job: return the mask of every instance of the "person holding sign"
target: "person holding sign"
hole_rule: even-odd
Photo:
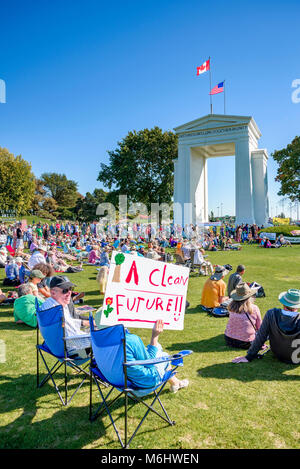
[[[164,324],[162,320],[157,320],[154,325],[152,331],[152,335],[150,343],[146,348],[139,336],[132,334],[126,329],[126,357],[127,361],[146,360],[165,356],[169,355],[163,351],[161,346],[158,341],[158,337],[162,333]],[[128,379],[139,388],[150,388],[154,387],[159,383],[169,367],[169,362],[152,365],[143,366],[141,365],[131,366],[127,368]],[[169,381],[171,393],[175,393],[180,389],[185,388],[190,384],[188,379],[179,380],[175,375]]]

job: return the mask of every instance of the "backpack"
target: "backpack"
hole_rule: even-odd
[[[258,298],[266,297],[266,295],[263,287],[259,284],[255,282],[253,282],[249,285],[251,289],[252,288],[257,288],[257,291],[255,297]]]
[[[256,295],[257,298],[261,298],[266,296],[265,293],[264,289],[261,285],[260,288],[257,290]]]

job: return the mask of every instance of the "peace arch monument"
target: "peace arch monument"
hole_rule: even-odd
[[[208,199],[207,158],[235,156],[235,192],[236,224],[244,223],[261,225],[267,223],[269,214],[267,171],[267,165],[268,155],[266,149],[258,149],[258,140],[262,136],[253,117],[211,114],[179,126],[174,129],[178,137],[178,157],[174,162],[174,223],[183,225],[208,222]],[[224,177],[224,186],[220,191],[226,191],[226,181]]]

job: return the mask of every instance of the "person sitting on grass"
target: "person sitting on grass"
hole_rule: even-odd
[[[31,271],[29,275],[29,280],[28,284],[29,284],[32,290],[32,294],[37,297],[41,299],[45,299],[44,298],[43,296],[39,294],[38,285],[45,276],[40,270],[35,269]]]
[[[228,305],[229,317],[225,332],[225,340],[227,345],[231,347],[238,348],[248,349],[255,338],[256,331],[260,328],[262,321],[260,311],[257,305],[254,304],[254,296],[257,292],[257,288],[250,288],[245,281],[237,284],[236,289],[231,292],[231,296],[232,302]]]
[[[281,293],[278,298],[284,308],[275,308],[268,310],[257,333],[256,337],[248,351],[247,356],[238,357],[231,361],[234,363],[247,363],[258,357],[258,353],[265,341],[269,338],[271,350],[280,361],[287,363],[300,364],[299,351],[300,327],[300,315],[298,311],[300,308],[300,289],[290,289]]]
[[[139,336],[132,334],[126,329],[126,357],[127,361],[146,360],[165,356],[169,355],[163,351],[162,348],[158,341],[158,337],[163,331],[163,326],[164,324],[162,320],[157,320],[152,330],[152,335],[150,343],[146,348]],[[139,388],[151,388],[156,386],[161,380],[166,372],[170,367],[169,362],[152,365],[146,365],[148,366],[138,365],[127,367],[127,374],[130,381]],[[175,393],[180,389],[185,388],[190,384],[188,379],[179,380],[175,375],[169,381],[171,393]]]
[[[0,290],[0,304],[6,301],[7,299],[6,295],[3,293],[1,289]]]
[[[18,286],[20,285],[19,274],[19,270],[12,256],[8,256],[7,259],[7,263],[5,267],[5,274],[6,276],[3,281],[3,285],[6,286]]]
[[[90,264],[94,264],[99,263],[100,258],[99,253],[99,249],[97,245],[93,245],[93,247],[91,251],[89,253],[88,263]]]
[[[103,248],[100,254],[99,262],[99,266],[101,267],[105,266],[109,267],[110,265],[109,254],[109,247],[107,246]]]
[[[44,246],[40,245],[35,249],[28,262],[28,267],[31,271],[37,263],[46,263],[46,260],[45,255],[47,251],[47,248]]]
[[[36,310],[35,304],[36,298],[32,293],[32,289],[29,283],[18,286],[18,297],[14,303],[14,308],[13,312],[16,323],[21,324],[25,324],[36,329],[37,325]],[[38,303],[41,307],[43,300],[37,298]]]
[[[237,285],[243,281],[242,278],[245,272],[245,266],[241,264],[237,266],[236,272],[230,275],[228,282],[227,289],[228,297],[232,296],[231,295],[231,292],[235,289]]]
[[[22,257],[16,257],[15,262],[18,268],[18,276],[20,283],[21,284],[25,283],[25,278],[26,270],[23,264],[23,260]]]
[[[224,266],[217,265],[215,268],[215,272],[205,283],[203,287],[201,299],[201,306],[204,306],[206,308],[214,308],[222,306],[226,306],[230,301],[229,297],[225,297],[226,285],[223,279],[229,272]]]
[[[1,248],[0,251],[0,268],[5,268],[6,263],[7,259],[7,252],[6,248]]]
[[[50,291],[50,285],[51,277],[55,276],[55,271],[51,265],[47,264],[40,263],[34,266],[34,270],[37,270],[41,272],[44,276],[37,285],[38,291],[38,295],[43,299],[49,298],[51,296]]]
[[[288,240],[284,238],[283,234],[280,234],[279,239],[280,245],[283,246],[288,246],[292,247],[292,244]]]

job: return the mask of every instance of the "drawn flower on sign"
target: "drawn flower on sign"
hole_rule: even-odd
[[[116,255],[114,261],[115,259],[116,266],[114,270],[114,274],[112,279],[112,283],[113,282],[119,283],[120,281],[121,268],[121,264],[124,262],[125,258],[124,254],[120,253]]]
[[[105,302],[107,306],[105,310],[103,311],[105,316],[106,316],[107,319],[109,315],[113,310],[113,306],[112,308],[111,305],[113,302],[113,298],[109,297],[108,297]]]

